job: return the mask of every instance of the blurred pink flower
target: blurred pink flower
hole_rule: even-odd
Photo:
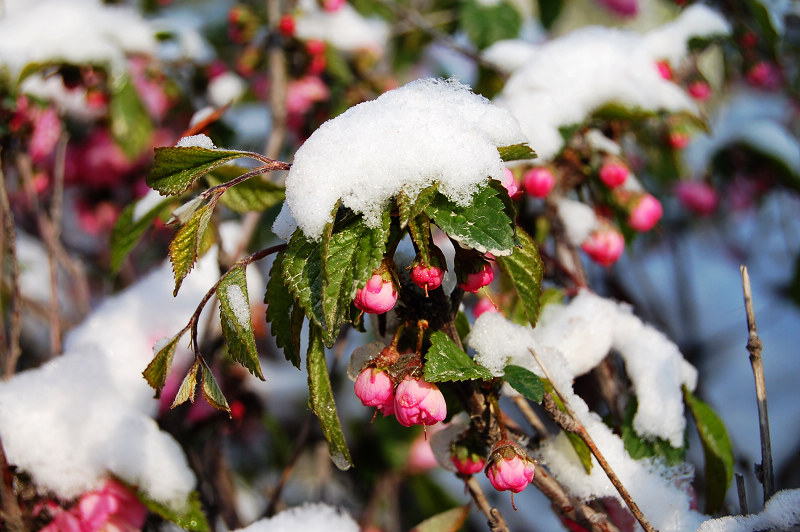
[[[61,133],[61,122],[58,113],[54,107],[48,107],[43,110],[39,111],[34,114],[33,125],[33,130],[30,142],[29,151],[34,163],[40,164],[50,160],[55,148]]]
[[[624,251],[625,243],[623,235],[616,229],[610,226],[596,230],[582,243],[581,247],[593,261],[603,266],[609,266],[617,261]]]
[[[535,197],[542,198],[546,197],[552,190],[555,184],[555,178],[551,170],[546,167],[535,167],[525,172],[523,179],[523,188],[527,194]]]
[[[69,510],[64,510],[52,504],[48,506],[48,510],[55,514],[53,520],[41,530],[45,532],[98,532],[102,531],[131,532],[139,531],[143,527],[148,510],[129,489],[115,480],[108,480],[101,489],[83,494],[77,504]]]
[[[633,17],[637,15],[639,10],[638,0],[597,0],[597,2],[608,10],[619,16],[626,17]]]
[[[289,113],[299,114],[303,114],[309,111],[314,103],[327,100],[330,95],[330,91],[323,81],[317,76],[308,75],[298,80],[291,80],[288,85],[286,106]]]
[[[709,184],[703,181],[682,181],[677,184],[674,190],[676,195],[679,200],[688,210],[697,215],[702,216],[707,216],[713,213],[717,208],[719,201],[719,196],[716,190]]]
[[[646,232],[652,229],[656,225],[663,215],[663,209],[659,200],[650,194],[643,194],[635,203],[631,209],[628,221],[628,224],[637,231],[642,232]]]

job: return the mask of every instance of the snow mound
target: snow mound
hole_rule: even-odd
[[[270,518],[260,520],[247,527],[238,530],[238,532],[295,532],[300,531],[323,530],[327,532],[359,532],[359,526],[346,511],[322,503],[307,503],[300,506],[291,508],[283,511]]]

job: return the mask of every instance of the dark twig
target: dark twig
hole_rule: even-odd
[[[740,510],[740,514],[745,515],[749,513],[746,493],[746,489],[743,475],[737,472],[735,475],[737,487],[737,491],[739,502]]]
[[[6,186],[5,175],[2,169],[2,160],[0,160],[0,214],[2,215],[4,248],[7,251],[11,266],[11,295],[9,303],[9,328],[5,340],[0,342],[2,358],[4,379],[8,379],[13,375],[18,360],[21,355],[20,341],[21,329],[21,307],[22,301],[20,285],[20,271],[16,249],[16,229],[13,214],[11,210]],[[0,252],[0,259],[5,257]]]
[[[479,483],[474,475],[470,475],[466,480],[466,486],[472,498],[481,512],[487,517],[489,527],[492,532],[509,532],[509,529],[501,513],[495,508],[490,505]]]
[[[742,280],[745,306],[749,336],[748,337],[747,347],[755,381],[761,441],[761,448],[762,460],[759,478],[763,486],[764,504],[774,494],[774,473],[772,456],[765,382],[762,355],[762,344],[757,332],[755,317],[752,300],[752,294],[749,276],[746,266],[742,265],[740,269]]]

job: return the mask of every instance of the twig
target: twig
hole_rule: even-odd
[[[745,515],[749,514],[746,493],[746,489],[743,475],[736,473],[735,475],[737,487],[737,492],[739,501],[740,511],[740,515]]]
[[[280,0],[266,0],[266,6],[269,22],[269,34],[268,57],[270,86],[269,99],[272,120],[270,133],[265,148],[265,152],[268,157],[275,158],[279,156],[286,136],[287,112],[286,104],[288,81],[286,61],[278,29],[279,22],[282,14]]]
[[[2,161],[0,158],[0,211],[3,223],[3,237],[10,261],[11,267],[11,296],[9,304],[9,328],[7,336],[7,342],[0,342],[3,366],[3,374],[5,379],[10,378],[14,373],[18,359],[21,355],[20,339],[21,333],[21,307],[22,301],[20,283],[20,271],[16,248],[16,229],[13,214],[11,210],[7,192],[5,175],[2,169]],[[4,257],[1,253],[0,258]]]
[[[742,265],[740,269],[742,280],[747,323],[749,333],[747,347],[755,381],[761,441],[761,448],[762,460],[759,478],[763,486],[764,502],[768,501],[774,492],[774,473],[771,446],[765,382],[762,355],[762,344],[757,333],[750,281],[746,266]]]
[[[56,148],[55,162],[53,175],[54,183],[50,209],[49,238],[53,243],[61,241],[61,228],[63,197],[63,191],[66,151],[68,140],[67,133],[61,133]],[[61,352],[62,339],[61,328],[62,328],[58,277],[57,246],[50,244],[48,257],[50,280],[50,313],[49,317],[51,353],[56,354]]]
[[[627,490],[595,444],[585,427],[579,420],[567,401],[565,396],[560,392],[556,384],[534,350],[529,348],[529,350],[551,384],[555,393],[561,400],[568,415],[571,419],[571,425],[566,429],[577,434],[586,444],[634,516],[642,527],[647,532],[655,532],[654,528],[645,517]]]
[[[2,474],[2,483],[0,486],[1,493],[0,500],[0,506],[5,524],[10,532],[22,532],[26,530],[23,520],[22,513],[17,497],[14,491],[14,479],[9,467],[3,445],[0,439],[0,471]]]
[[[543,438],[548,436],[549,434],[544,424],[539,418],[530,405],[525,397],[520,394],[512,399],[517,407],[531,426],[532,426],[539,436]]]
[[[474,475],[470,475],[466,480],[466,486],[472,498],[481,512],[487,517],[489,527],[492,532],[509,532],[509,528],[500,512],[489,504],[481,487]]]

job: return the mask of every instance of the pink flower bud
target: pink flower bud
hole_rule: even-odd
[[[582,243],[581,247],[593,261],[603,266],[609,266],[617,261],[622,254],[625,244],[623,235],[615,229],[610,227],[606,227],[595,231]]]
[[[411,279],[415,284],[426,291],[433,290],[439,287],[443,281],[445,272],[442,268],[433,265],[427,266],[423,263],[415,265],[411,272]]]
[[[385,417],[394,413],[394,386],[391,379],[387,373],[381,369],[368,367],[361,371],[355,382],[355,393],[364,405],[377,408]]]
[[[691,83],[688,87],[688,93],[695,99],[699,101],[703,101],[707,100],[711,93],[711,89],[708,83],[701,81],[696,81]]]
[[[775,64],[765,61],[760,61],[753,66],[746,74],[746,79],[752,86],[763,89],[772,90],[779,88],[783,80],[783,76],[780,68]]]
[[[622,17],[633,17],[637,15],[639,10],[638,1],[636,0],[597,0],[599,4],[615,14]]]
[[[442,420],[446,417],[446,405],[443,395],[436,385],[423,380],[407,376],[397,387],[395,394],[395,400],[394,404],[396,418],[403,426],[420,425],[433,425]]]
[[[640,232],[646,232],[653,228],[661,218],[663,213],[663,209],[660,201],[650,194],[644,194],[631,209],[628,224],[634,229]]]
[[[481,270],[472,273],[466,274],[464,282],[459,283],[459,287],[468,292],[475,293],[481,288],[490,284],[493,280],[494,276],[494,272],[491,265],[487,262],[485,262]]]
[[[615,188],[623,184],[626,180],[629,173],[629,169],[624,163],[613,160],[609,160],[602,165],[599,172],[599,177],[604,184],[610,188]]]
[[[517,193],[519,189],[513,174],[508,168],[504,168],[504,173],[503,177],[501,181],[502,186],[507,190],[510,197],[513,198]]]
[[[529,483],[533,480],[535,472],[535,463],[527,457],[519,454],[511,447],[507,447],[495,455],[494,455],[486,473],[494,488],[500,491],[510,490],[515,493],[518,493],[525,489]]]
[[[701,216],[707,216],[711,214],[716,210],[719,201],[719,197],[715,189],[709,183],[698,181],[684,181],[679,183],[675,187],[675,193],[680,202],[690,211],[695,214]]]
[[[540,198],[546,197],[552,190],[555,184],[555,178],[549,168],[545,167],[536,167],[527,171],[523,177],[523,188],[528,195]]]
[[[656,61],[656,67],[661,77],[666,80],[671,80],[673,75],[670,65],[667,61]]]
[[[499,310],[489,298],[481,298],[476,304],[473,309],[473,316],[477,319],[481,315],[486,312],[499,312]]]
[[[296,26],[294,18],[290,15],[283,15],[280,20],[278,27],[281,34],[287,37],[293,36],[295,32]]]
[[[323,0],[323,7],[325,11],[330,12],[335,12],[339,10],[346,2],[345,0]]]
[[[485,460],[481,457],[472,454],[468,454],[462,458],[461,458],[456,454],[451,455],[451,460],[458,472],[463,475],[471,475],[480,472],[485,466]]]
[[[690,138],[688,134],[684,131],[679,129],[674,130],[670,131],[668,136],[669,144],[673,149],[679,150],[684,148],[688,145]]]
[[[391,279],[385,281],[381,274],[376,273],[370,279],[365,286],[357,291],[354,301],[355,306],[361,310],[367,313],[381,314],[393,308],[398,298],[398,293]]]

